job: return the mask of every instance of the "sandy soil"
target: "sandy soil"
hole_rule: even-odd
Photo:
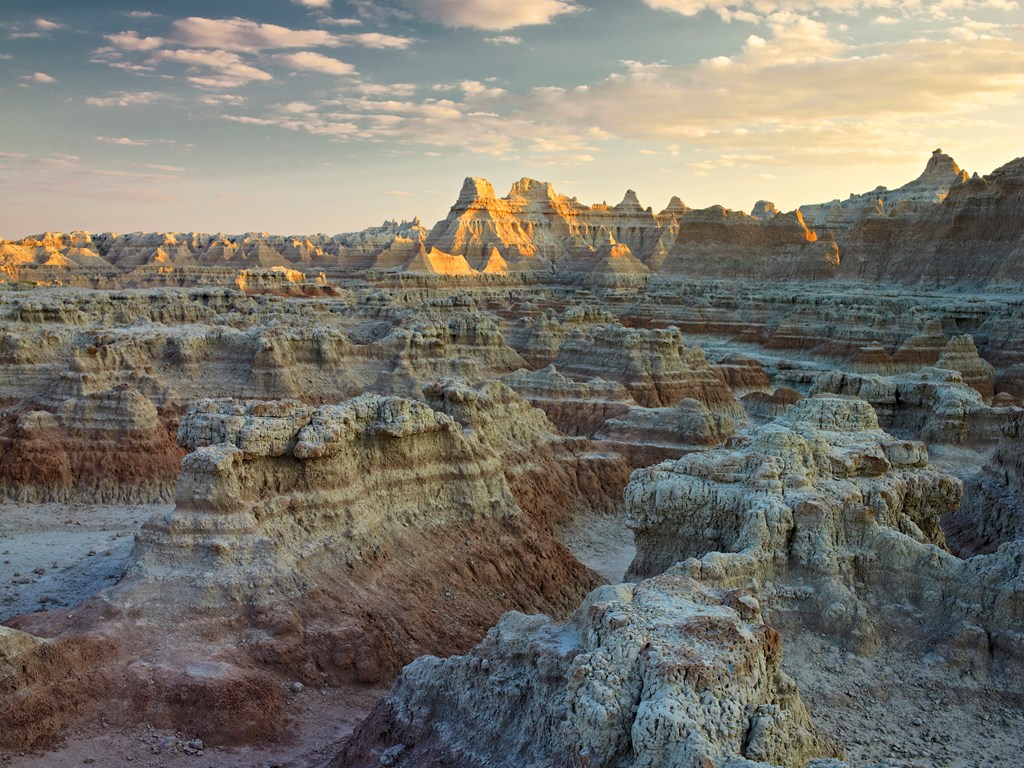
[[[0,766],[15,768],[78,768],[86,763],[111,768],[318,768],[339,752],[339,745],[388,690],[384,688],[351,687],[343,688],[305,689],[293,695],[288,714],[292,725],[286,737],[275,743],[241,747],[209,748],[189,735],[156,729],[146,725],[129,728],[105,727],[101,724],[72,731],[58,744],[49,749],[13,754],[0,753]]]
[[[978,679],[950,667],[942,657],[932,654],[922,656],[892,648],[884,649],[867,658],[840,651],[831,641],[808,632],[796,637],[784,637],[784,668],[796,681],[816,723],[824,732],[845,742],[851,764],[875,763],[886,766],[919,766],[923,768],[974,768],[982,766],[1021,766],[1024,753],[1024,697],[1021,687],[996,678]]]
[[[152,516],[170,511],[173,505],[136,505],[120,506],[77,504],[20,504],[0,501],[0,621],[5,621],[13,616],[74,604],[117,582],[133,545],[135,531]]]
[[[578,560],[602,576],[610,583],[620,583],[624,581],[624,575],[635,555],[632,532],[627,529],[621,516],[595,513],[586,513],[579,516],[560,533],[560,538]]]

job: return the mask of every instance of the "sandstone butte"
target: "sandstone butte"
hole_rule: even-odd
[[[1018,765],[1024,746],[1024,180],[1024,159],[974,177],[937,149],[915,181],[785,212],[762,200],[747,214],[716,206],[692,211],[676,196],[657,214],[629,190],[618,204],[585,205],[534,179],[520,179],[502,198],[485,179],[467,178],[448,217],[428,228],[415,218],[342,235],[53,232],[0,245],[0,764],[35,766],[97,761],[100,742],[113,763],[330,766],[805,768]]]

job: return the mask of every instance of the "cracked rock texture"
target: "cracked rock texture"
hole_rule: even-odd
[[[633,766],[649,768],[726,765],[742,768],[771,765],[804,766],[813,758],[841,757],[843,748],[818,734],[793,682],[780,668],[782,649],[779,636],[762,622],[757,600],[746,590],[713,590],[679,575],[664,575],[636,584],[601,587],[590,594],[569,620],[561,625],[546,617],[508,613],[468,655],[443,659],[424,656],[406,668],[390,692],[355,733],[331,766],[406,766],[443,765],[461,768],[492,766]]]

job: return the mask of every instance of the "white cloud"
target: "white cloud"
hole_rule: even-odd
[[[236,106],[243,106],[247,101],[246,97],[236,94],[204,94],[198,98],[199,103],[211,106],[221,106],[225,105]]]
[[[354,66],[343,61],[315,52],[303,51],[290,54],[283,54],[275,57],[287,64],[291,69],[316,72],[334,75],[352,75],[357,73]]]
[[[292,0],[292,3],[313,9],[322,9],[329,10],[331,7],[331,0]]]
[[[184,172],[186,169],[182,167],[173,165],[149,164],[144,164],[143,167],[149,168],[154,170],[171,173],[177,173]]]
[[[174,41],[190,47],[220,49],[229,51],[254,52],[268,49],[334,47],[349,45],[359,45],[372,48],[384,48],[401,49],[407,48],[415,41],[410,38],[378,33],[364,33],[339,35],[323,30],[295,30],[277,25],[261,23],[240,18],[222,19],[209,19],[198,16],[174,21]]]
[[[484,38],[485,42],[495,45],[519,45],[522,43],[522,39],[516,36],[508,35],[500,35],[491,37]]]
[[[165,42],[163,38],[154,36],[148,37],[140,37],[138,32],[130,30],[110,35],[105,35],[105,38],[115,47],[122,50],[131,51],[146,51],[153,50],[162,46]]]
[[[56,79],[48,74],[41,72],[36,72],[31,75],[25,75],[22,79],[28,82],[43,84],[49,84],[58,82]]]
[[[157,16],[154,12],[148,11],[133,10],[125,12],[125,15],[131,18],[151,18]]]
[[[268,81],[273,79],[270,74],[244,62],[237,54],[221,50],[178,49],[158,51],[155,58],[164,61],[168,61],[187,65],[190,72],[196,72],[204,69],[211,70],[213,74],[201,76],[194,74],[188,77],[189,82],[201,88],[229,88],[238,87],[254,81]]]
[[[96,136],[95,140],[102,143],[114,145],[127,146],[146,146],[152,142],[149,140],[138,140],[125,137],[116,137]]]
[[[121,107],[152,104],[167,99],[167,94],[149,91],[133,92],[120,91],[110,96],[104,97],[89,97],[85,99],[85,103],[92,106],[116,106]]]
[[[948,18],[950,13],[986,9],[1010,12],[1019,10],[1019,3],[1014,0],[908,0],[899,4],[892,0],[642,0],[646,5],[654,9],[673,12],[688,16],[693,16],[703,11],[712,11],[726,21],[738,20],[756,23],[762,18],[778,12],[817,12],[821,11],[851,14],[886,8],[899,8],[902,12],[924,18]]]
[[[505,0],[413,0],[413,5],[424,19],[451,27],[501,31],[527,25],[549,24],[558,16],[577,12],[582,9],[571,0],[519,0],[512,2]]]
[[[44,18],[39,18],[35,20],[35,26],[39,29],[46,31],[61,29],[63,25],[48,20]]]
[[[356,26],[360,26],[364,23],[358,19],[350,18],[335,18],[324,16],[319,16],[317,20],[318,23],[345,27]]]
[[[896,17],[881,15],[876,17],[873,21],[874,24],[881,25],[895,25],[901,23],[901,19]]]

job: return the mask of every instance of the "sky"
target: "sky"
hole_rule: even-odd
[[[13,238],[46,231],[178,231],[336,234],[420,215],[427,226],[446,215],[467,175],[489,178],[500,196],[520,177],[538,178],[587,204],[620,201],[628,188],[659,212],[674,194],[696,209],[716,204],[747,211],[761,198],[784,210],[906,182],[919,175],[933,149],[941,148],[968,171],[986,174],[1024,152],[1024,12],[1017,0],[360,0],[5,0],[0,7],[0,237]]]

